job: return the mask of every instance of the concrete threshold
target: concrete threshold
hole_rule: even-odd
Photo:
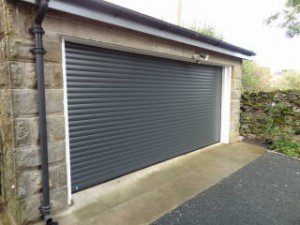
[[[240,142],[231,144],[218,144],[201,149],[196,151],[138,171],[124,176],[120,178],[77,193],[72,196],[74,203],[69,209],[61,214],[53,216],[62,224],[67,225],[103,225],[135,225],[150,224],[176,207],[207,189],[261,156],[265,153],[265,148]]]

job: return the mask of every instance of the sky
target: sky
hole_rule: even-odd
[[[271,15],[283,9],[286,0],[253,0],[249,1],[241,0],[182,0],[182,14],[181,23],[188,26],[192,25],[194,21],[214,27],[218,33],[222,34],[225,41],[253,51],[257,54],[254,59],[259,65],[269,67],[272,72],[278,72],[284,69],[291,69],[300,70],[300,36],[292,39],[286,38],[284,30],[276,27],[269,27],[264,24],[265,19]],[[106,0],[108,1],[163,20],[172,23],[177,23],[178,0]]]

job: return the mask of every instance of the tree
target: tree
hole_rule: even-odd
[[[300,35],[300,0],[287,0],[285,7],[285,8],[282,12],[278,12],[269,17],[266,21],[267,25],[271,25],[275,23],[276,22],[278,26],[284,29],[286,29],[286,36],[290,38],[296,37],[296,36]]]
[[[202,24],[196,21],[194,21],[192,25],[188,27],[190,29],[202,34],[215,38],[222,40],[224,39],[223,35],[216,31],[216,30],[213,26],[205,24]]]
[[[284,70],[280,72],[272,75],[269,68],[260,66],[256,63],[252,61],[243,61],[243,73],[242,82],[244,90],[257,91],[285,90],[300,90],[300,72],[295,70]]]
[[[300,90],[300,73],[299,71],[291,70],[284,70],[279,73],[273,76],[272,83],[272,85],[273,89],[288,90]]]
[[[271,87],[271,78],[272,76],[269,68],[259,66],[258,64],[252,61],[244,61],[243,64],[243,75],[242,79],[243,89],[246,90],[269,91]]]

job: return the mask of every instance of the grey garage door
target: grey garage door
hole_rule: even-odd
[[[66,43],[66,59],[69,129],[72,191],[75,192],[176,156],[181,155],[211,144],[219,142],[220,138],[221,88],[221,67],[205,66],[178,61],[135,54],[70,43]]]

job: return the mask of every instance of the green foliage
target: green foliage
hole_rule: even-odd
[[[249,61],[244,61],[243,66],[243,76],[242,80],[243,88],[247,90],[254,90],[258,89],[257,87],[259,83],[259,77],[254,75],[254,69],[253,62]]]
[[[284,29],[286,29],[286,36],[290,38],[296,37],[296,36],[300,35],[300,0],[287,0],[285,7],[285,8],[282,12],[278,12],[269,17],[266,21],[266,25],[270,25],[276,22],[278,26]]]
[[[287,140],[284,138],[283,138],[279,140],[274,142],[273,143],[271,147],[275,150],[288,156],[296,157],[300,157],[300,143],[295,142],[288,140]]]
[[[254,90],[258,91],[265,90],[270,90],[271,84],[271,78],[272,76],[269,68],[259,66],[259,65],[252,61],[244,61],[243,64],[243,75],[242,79],[243,89],[246,90]]]
[[[243,73],[242,82],[244,91],[259,91],[282,90],[300,90],[300,72],[293,70],[284,70],[279,73],[272,75],[269,68],[263,67],[259,65],[253,61],[249,61],[245,60],[243,63]]]
[[[188,27],[190,29],[197,32],[214,38],[222,40],[224,39],[223,35],[216,31],[216,30],[213,26],[205,24],[202,24],[196,21],[194,21],[192,25]]]
[[[295,131],[294,131],[289,128],[286,128],[279,125],[281,125],[286,123],[286,117],[284,116],[286,112],[290,110],[290,107],[282,103],[279,103],[275,105],[271,105],[267,110],[268,110],[266,118],[266,134],[269,140],[270,145],[271,143],[271,148],[279,152],[289,156],[296,157],[300,157],[300,143],[292,141],[291,136],[297,132]]]
[[[300,72],[293,70],[285,70],[280,73],[273,76],[272,83],[272,89],[285,90],[300,90]]]
[[[289,111],[290,107],[283,103],[279,103],[277,104],[273,104],[268,107],[266,111],[268,111],[267,112],[265,120],[266,134],[269,139],[271,142],[277,139],[278,137],[283,138],[281,137],[287,138],[293,132],[289,129],[285,130],[285,129],[277,125],[285,124],[286,121],[285,112]]]
[[[277,91],[266,92],[264,91],[244,91],[241,97],[240,134],[243,136],[258,142],[267,144],[276,151],[292,156],[300,157],[299,153],[300,135],[300,115],[299,111],[300,101],[300,91],[291,90],[285,91]]]

